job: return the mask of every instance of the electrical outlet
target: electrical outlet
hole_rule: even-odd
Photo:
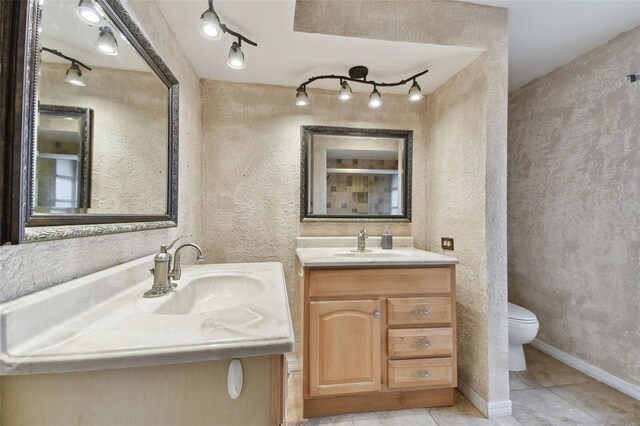
[[[441,245],[442,249],[447,250],[454,250],[454,240],[453,238],[445,237],[441,237]]]

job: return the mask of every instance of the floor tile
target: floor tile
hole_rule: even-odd
[[[525,376],[520,376],[515,372],[509,372],[509,380],[510,386],[509,388],[511,391],[528,389],[540,387],[542,386],[536,382]]]
[[[296,425],[305,426],[353,426],[351,415],[341,415],[335,416],[320,417],[300,420]]]
[[[519,378],[530,383],[537,383],[543,387],[558,386],[572,384],[584,383],[593,381],[593,379],[586,375],[528,345],[524,346],[527,365],[527,370],[515,373]]]
[[[427,409],[411,409],[409,410],[390,411],[358,414],[352,415],[353,424],[357,426],[438,426]]]
[[[549,388],[549,390],[601,422],[609,424],[634,425],[640,425],[640,402],[602,383],[594,381],[594,382],[575,385],[568,385]]]
[[[471,426],[480,425],[515,426],[520,424],[514,417],[508,417],[489,420],[485,418],[483,414],[479,411],[460,393],[456,391],[455,396],[454,405],[450,407],[441,407],[428,409],[439,426],[462,426],[469,425]]]
[[[545,388],[538,388],[510,392],[513,405],[513,416],[523,425],[548,425],[552,426],[561,425],[594,425],[602,423],[593,418],[583,411],[577,408],[555,394]]]

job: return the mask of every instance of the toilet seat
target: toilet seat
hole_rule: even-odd
[[[520,306],[508,302],[508,317],[509,321],[521,323],[537,323],[537,317],[530,311]]]

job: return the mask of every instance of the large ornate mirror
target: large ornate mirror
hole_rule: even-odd
[[[302,126],[301,138],[302,146],[301,207],[301,221],[319,220],[350,221],[374,220],[381,221],[411,221],[411,175],[412,131],[402,130],[362,129],[316,126]]]
[[[122,6],[117,0],[33,0],[27,18],[27,48],[24,59],[29,73],[25,85],[23,152],[23,163],[26,174],[22,187],[24,228],[20,241],[25,241],[172,226],[177,224],[178,82]]]

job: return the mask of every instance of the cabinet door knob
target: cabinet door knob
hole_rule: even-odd
[[[374,314],[373,314],[376,319],[382,318],[381,317],[381,313],[379,311],[375,311]]]

